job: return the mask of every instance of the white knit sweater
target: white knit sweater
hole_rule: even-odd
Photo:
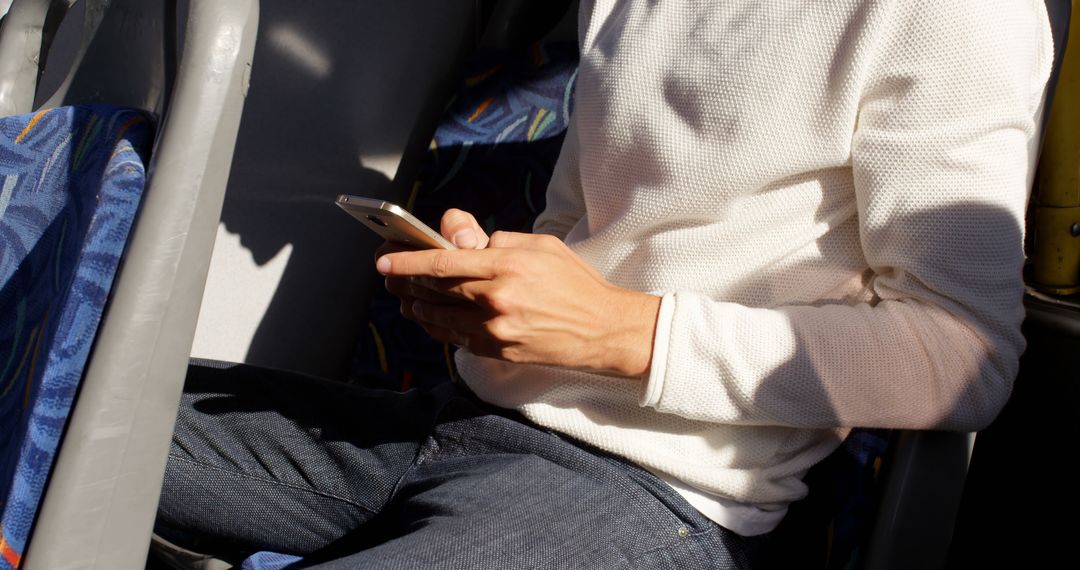
[[[975,430],[991,420],[1008,397],[1021,350],[1023,226],[1041,104],[1052,58],[1052,41],[1042,0],[584,0],[579,23],[581,54],[574,115],[536,231],[556,234],[616,285],[662,296],[650,374],[639,382],[559,368],[514,365],[459,352],[461,375],[485,401],[519,410],[535,422],[639,463],[667,480],[709,517],[743,535],[760,534],[779,524],[788,503],[805,495],[805,470],[834,450],[851,426]]]

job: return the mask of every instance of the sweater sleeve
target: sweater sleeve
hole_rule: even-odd
[[[585,213],[578,159],[578,147],[577,122],[572,114],[560,154],[553,171],[552,178],[547,189],[545,209],[539,214],[534,224],[534,232],[548,234],[564,239]]]
[[[884,31],[865,70],[850,151],[861,248],[868,267],[866,279],[873,298],[869,303],[757,308],[715,301],[699,293],[676,291],[663,296],[654,344],[653,363],[642,392],[642,405],[688,418],[732,424],[813,427],[855,426],[976,430],[990,422],[1008,398],[1024,344],[1021,333],[1024,214],[1033,165],[1043,90],[1051,64],[1052,45],[1042,1],[1005,2],[1009,7],[982,11],[977,2],[899,2],[888,30]]]

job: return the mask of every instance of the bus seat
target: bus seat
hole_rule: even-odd
[[[4,182],[0,202],[0,322],[0,479],[0,569],[18,568],[58,444],[144,188],[146,160],[152,138],[151,118],[137,110],[96,106],[75,106],[0,118],[0,175]]]
[[[0,33],[0,113],[30,113],[35,105],[57,109],[41,115],[35,130],[44,128],[47,119],[67,112],[81,117],[80,105],[107,104],[132,108],[157,118],[157,130],[146,172],[146,187],[83,371],[69,418],[57,420],[53,435],[62,435],[37,514],[22,513],[31,532],[5,565],[33,570],[67,567],[142,568],[145,559],[170,440],[249,76],[258,15],[258,0],[189,0],[180,11],[175,0],[16,0],[4,18]],[[70,69],[52,94],[40,89],[39,80],[64,15],[78,13],[82,31],[72,52]],[[71,144],[78,163],[100,151],[85,150],[80,139]],[[45,370],[58,354],[41,352],[36,359]]]

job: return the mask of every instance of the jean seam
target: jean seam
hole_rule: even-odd
[[[180,457],[170,453],[169,458],[182,462],[195,465],[209,469],[226,473],[253,480],[285,487],[301,491],[305,491],[319,496],[339,501],[361,509],[373,515],[378,514],[376,511],[351,499],[323,491],[307,486],[299,485],[269,478],[261,477],[235,470],[225,468],[194,459]]]
[[[631,558],[626,559],[627,568],[633,568],[645,558],[652,554],[664,551],[669,551],[677,545],[678,541],[670,541],[667,543],[637,554]]]
[[[387,504],[393,501],[398,494],[407,476],[413,472],[419,463],[420,454],[423,452],[423,445],[427,442],[422,442],[418,448],[411,463],[407,467],[398,478],[392,488],[390,493],[387,498]]]

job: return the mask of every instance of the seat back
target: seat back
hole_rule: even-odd
[[[0,178],[4,183],[0,201],[0,315],[0,404],[0,569],[18,568],[52,464],[145,184],[145,165],[152,137],[151,119],[145,114],[130,109],[79,105],[0,119]]]
[[[258,13],[258,0],[191,0],[181,12],[172,0],[82,0],[82,34],[69,71],[54,94],[38,93],[38,80],[58,25],[74,0],[18,0],[5,17],[0,32],[0,110],[26,113],[36,100],[47,106],[109,102],[138,108],[156,115],[158,128],[147,173],[147,188],[95,340],[20,567],[45,569],[65,567],[142,568],[144,564],[172,430],[232,156],[234,142],[249,78]]]

